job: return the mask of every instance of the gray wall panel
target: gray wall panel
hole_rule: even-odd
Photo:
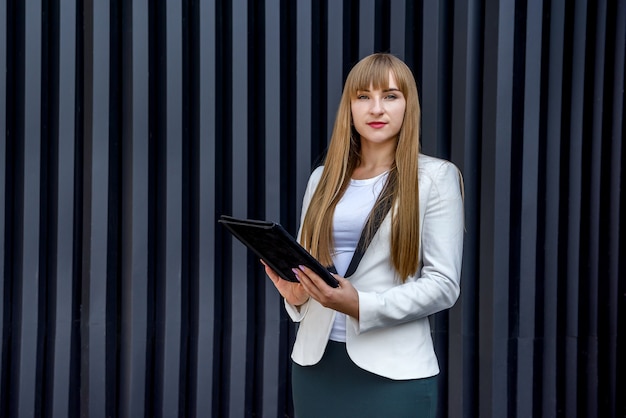
[[[391,0],[390,11],[390,48],[388,52],[396,55],[401,58],[404,58],[404,54],[406,41],[405,37],[406,29],[406,0]]]
[[[287,131],[283,132],[281,138],[287,141],[296,141],[296,167],[301,167],[295,173],[296,185],[296,195],[303,196],[310,171],[307,167],[318,157],[314,153],[312,109],[313,103],[311,91],[313,86],[313,69],[312,52],[313,47],[312,8],[311,2],[307,1],[297,2],[295,10],[296,20],[296,33],[291,35],[296,37],[296,42],[299,47],[295,48],[295,66],[290,66],[296,69],[296,92],[295,96],[296,116],[296,125],[293,132]],[[301,202],[298,201],[296,218],[300,219]],[[281,48],[283,55],[292,51]],[[286,45],[288,37],[283,35],[282,39]],[[283,112],[283,118],[290,117]],[[288,137],[295,132],[295,138]],[[281,72],[283,78],[287,75]],[[280,173],[282,177],[288,174]],[[291,84],[284,87],[290,88]],[[316,141],[321,140],[316,137]],[[282,194],[286,198],[287,194]]]
[[[289,357],[296,329],[257,260],[215,222],[221,213],[275,220],[296,234],[308,175],[325,154],[344,80],[354,61],[374,51],[390,51],[405,59],[416,75],[423,112],[423,152],[456,162],[464,175],[466,230],[461,298],[452,310],[434,316],[432,333],[441,367],[439,417],[625,416],[624,317],[623,153],[626,5],[617,1],[557,0],[418,1],[164,0],[146,2],[61,0],[26,2],[0,0],[0,199],[1,268],[0,319],[3,340],[0,365],[0,416],[151,416],[274,417],[293,416]]]
[[[25,70],[24,103],[23,173],[21,173],[23,191],[21,204],[23,211],[21,230],[21,257],[17,285],[14,295],[16,303],[15,315],[18,319],[17,335],[18,335],[16,355],[19,380],[15,390],[16,414],[33,415],[40,404],[36,402],[35,395],[40,387],[37,381],[38,361],[38,323],[40,312],[44,307],[41,303],[42,291],[45,287],[47,276],[44,265],[40,264],[42,247],[39,242],[46,240],[45,226],[41,221],[41,211],[47,204],[42,198],[42,182],[45,165],[41,142],[43,126],[42,119],[42,26],[39,17],[42,12],[42,4],[38,1],[25,3],[25,27],[34,29],[26,31],[23,57]]]
[[[214,403],[212,398],[215,379],[214,374],[218,369],[213,361],[207,360],[219,357],[215,354],[220,352],[215,340],[216,302],[216,281],[221,279],[215,275],[216,234],[215,233],[217,164],[215,125],[217,121],[215,109],[218,98],[215,94],[216,76],[216,36],[215,32],[216,22],[215,12],[216,6],[214,0],[199,3],[198,13],[200,30],[198,42],[199,70],[200,74],[198,108],[199,106],[199,149],[200,169],[198,209],[202,215],[199,221],[198,244],[198,319],[195,380],[195,388],[190,388],[190,392],[194,395],[195,402],[192,406],[198,416],[209,415]]]
[[[137,416],[144,416],[146,406],[143,400],[147,394],[145,382],[146,370],[146,352],[149,348],[147,343],[148,305],[148,224],[149,135],[148,78],[149,71],[148,50],[148,6],[139,2],[125,2],[123,24],[124,76],[128,81],[128,88],[124,91],[123,108],[122,189],[123,209],[122,227],[123,231],[121,260],[122,266],[120,344],[120,386],[119,415],[124,417]]]
[[[560,243],[561,239],[559,228],[561,205],[561,169],[565,165],[561,151],[561,117],[566,110],[562,99],[565,87],[562,82],[564,74],[564,49],[565,1],[555,1],[550,4],[550,26],[548,46],[547,105],[546,103],[545,154],[543,166],[545,178],[543,194],[539,193],[539,199],[545,200],[545,211],[539,215],[543,218],[544,229],[541,233],[544,243],[543,268],[538,271],[538,277],[543,278],[543,283],[537,283],[537,309],[543,310],[543,316],[538,318],[536,335],[544,335],[543,341],[537,344],[536,358],[541,359],[534,364],[540,363],[539,367],[534,367],[534,372],[543,377],[541,391],[535,391],[534,410],[548,416],[555,413],[557,405],[557,359],[558,303],[559,291],[562,286],[559,279],[564,276],[559,260]]]
[[[567,236],[567,259],[573,260],[580,256],[582,216],[581,212],[582,196],[583,156],[582,144],[585,134],[583,124],[590,119],[585,118],[584,106],[585,79],[585,55],[588,30],[586,18],[588,13],[587,1],[575,1],[574,10],[574,26],[578,29],[573,33],[571,67],[571,96],[568,111],[571,115],[569,130],[569,139],[567,160],[568,174],[568,195],[567,217],[568,221]],[[567,375],[566,382],[566,414],[575,417],[587,415],[585,410],[578,411],[579,404],[578,399],[585,396],[579,392],[584,385],[583,381],[578,382],[577,378],[581,372],[578,362],[579,355],[584,355],[578,351],[579,332],[579,305],[581,297],[579,293],[579,286],[580,278],[584,273],[580,271],[580,263],[567,263],[567,280],[565,284],[567,295],[565,302],[567,307],[566,322],[566,334],[567,338],[565,348],[566,363],[564,371]]]
[[[109,4],[95,0],[90,11],[86,6],[85,12],[94,14],[84,18],[93,24],[92,43],[90,52],[85,58],[88,62],[85,77],[85,89],[89,90],[91,97],[85,100],[89,105],[84,114],[89,120],[85,121],[85,143],[84,168],[86,172],[84,187],[85,203],[83,224],[85,253],[82,288],[82,343],[81,352],[83,360],[82,376],[86,381],[81,403],[82,413],[92,417],[105,417],[113,406],[107,395],[107,386],[116,384],[114,375],[109,367],[111,359],[107,350],[107,344],[115,340],[116,336],[107,334],[108,311],[107,301],[114,296],[109,294],[109,227],[109,201],[110,185],[109,181],[110,145],[110,61],[112,57],[110,53],[111,20]]]
[[[426,64],[422,64],[422,75],[421,82],[418,86],[422,116],[421,143],[422,152],[429,155],[438,155],[438,145],[445,141],[445,131],[441,128],[442,114],[446,99],[442,88],[447,80],[445,71],[443,58],[447,51],[443,48],[444,42],[441,28],[443,24],[442,3],[423,1],[423,34],[421,50],[422,50],[421,62]]]
[[[357,3],[359,16],[359,33],[358,37],[359,41],[359,58],[370,54],[375,50],[375,22],[376,0],[362,0]]]
[[[342,30],[343,12],[343,6],[342,2],[334,2],[330,1],[327,7],[327,41],[328,41],[326,58],[327,62],[326,77],[327,77],[326,90],[326,104],[327,114],[326,119],[328,122],[326,128],[326,136],[324,139],[328,142],[332,134],[333,125],[331,123],[335,118],[342,91],[343,82],[342,69],[342,56],[346,53],[343,50],[343,36],[345,35]]]
[[[166,118],[166,134],[163,146],[165,167],[160,167],[164,174],[165,211],[164,260],[165,265],[163,276],[159,277],[163,291],[163,305],[157,308],[162,309],[163,331],[163,364],[162,409],[156,413],[162,416],[175,416],[179,413],[180,395],[184,388],[181,381],[181,358],[184,354],[182,335],[182,328],[185,324],[181,321],[184,299],[182,278],[183,262],[183,194],[183,143],[189,139],[183,136],[183,78],[182,29],[183,19],[181,2],[174,0],[167,0],[165,6],[165,42],[164,49],[166,68],[166,106],[165,113],[162,117]]]
[[[244,0],[232,0],[232,104],[231,110],[232,118],[232,150],[230,167],[231,189],[231,213],[235,216],[247,218],[253,203],[248,201],[250,190],[248,189],[251,160],[258,156],[250,153],[249,134],[250,102],[257,93],[248,83],[249,72],[254,70],[248,67],[248,40],[248,3]],[[225,285],[229,286],[230,308],[228,326],[230,348],[228,369],[229,373],[229,380],[228,412],[229,416],[247,416],[249,404],[249,388],[253,379],[254,345],[253,333],[248,332],[248,327],[253,327],[252,287],[250,281],[255,277],[247,275],[250,267],[246,249],[233,239],[231,249],[230,269],[232,280],[227,280]]]
[[[491,358],[485,367],[479,368],[479,416],[493,416],[510,414],[508,392],[509,375],[514,369],[507,368],[510,318],[512,314],[509,292],[510,281],[505,279],[509,276],[511,192],[510,188],[511,176],[509,169],[511,165],[513,76],[514,16],[512,4],[508,2],[488,1],[485,6],[485,18],[483,83],[483,99],[481,175],[481,194],[479,290],[479,305],[480,353],[479,362],[484,358]]]
[[[59,16],[59,45],[58,90],[64,93],[58,95],[58,131],[50,136],[56,136],[58,162],[56,168],[58,170],[57,181],[56,212],[55,226],[56,232],[55,242],[56,271],[52,272],[53,278],[50,283],[49,296],[57,296],[55,300],[49,297],[51,307],[55,308],[53,329],[54,359],[50,367],[53,371],[51,390],[52,416],[69,416],[70,399],[74,397],[71,382],[72,357],[73,309],[73,290],[75,278],[79,276],[74,264],[75,215],[74,211],[76,160],[75,148],[77,107],[76,102],[76,18],[77,14],[76,5],[71,2],[60,3]],[[50,87],[56,85],[56,80],[51,80]]]
[[[521,169],[521,178],[517,182],[516,187],[519,191],[519,197],[513,209],[515,224],[525,226],[512,233],[519,246],[519,251],[512,255],[512,262],[519,273],[512,276],[511,281],[518,296],[516,301],[519,307],[519,312],[512,325],[515,329],[511,336],[516,341],[512,349],[517,355],[517,376],[513,391],[518,392],[515,407],[517,416],[533,416],[533,387],[524,383],[534,380],[533,362],[535,355],[535,345],[534,341],[536,318],[536,281],[528,279],[537,276],[538,266],[538,224],[539,206],[538,197],[540,153],[539,151],[540,141],[546,141],[540,130],[540,118],[542,110],[541,95],[542,80],[541,63],[543,28],[543,4],[539,1],[529,1],[526,10],[522,12],[525,18],[522,24],[525,28],[525,48],[515,67],[524,73],[523,88],[516,90],[522,95],[514,108],[521,110],[523,117],[514,122],[516,127],[522,126],[522,133],[514,134],[515,148],[517,152],[521,152],[521,163],[514,156],[512,166],[515,171]]]

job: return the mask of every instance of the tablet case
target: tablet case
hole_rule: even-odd
[[[298,282],[291,268],[296,268],[302,264],[317,273],[330,287],[338,287],[339,283],[336,278],[293,238],[280,224],[267,221],[243,219],[222,215],[218,222],[221,224],[239,240],[263,260],[284,279],[293,282]]]

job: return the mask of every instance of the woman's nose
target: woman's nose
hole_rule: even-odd
[[[384,112],[381,99],[376,98],[372,100],[372,105],[370,111],[373,114],[380,114]]]

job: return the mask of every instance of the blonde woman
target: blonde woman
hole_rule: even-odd
[[[389,54],[374,54],[363,59],[352,69],[346,80],[324,165],[311,174],[304,198],[299,242],[323,264],[335,271],[340,287],[332,288],[305,266],[293,266],[299,283],[284,281],[267,265],[266,272],[284,299],[287,312],[299,326],[292,354],[292,388],[296,417],[436,417],[438,364],[433,347],[428,316],[453,306],[459,295],[464,223],[461,174],[451,162],[419,154],[420,108],[415,80],[409,68],[399,59]]]

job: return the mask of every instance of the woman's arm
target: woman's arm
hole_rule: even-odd
[[[422,265],[421,276],[383,292],[359,292],[360,309],[359,323],[354,325],[361,333],[376,328],[394,325],[425,317],[453,306],[459,296],[464,230],[464,217],[462,184],[459,171],[452,163],[445,162],[432,175],[433,183],[426,201],[420,203],[425,205],[424,219],[421,227]]]

